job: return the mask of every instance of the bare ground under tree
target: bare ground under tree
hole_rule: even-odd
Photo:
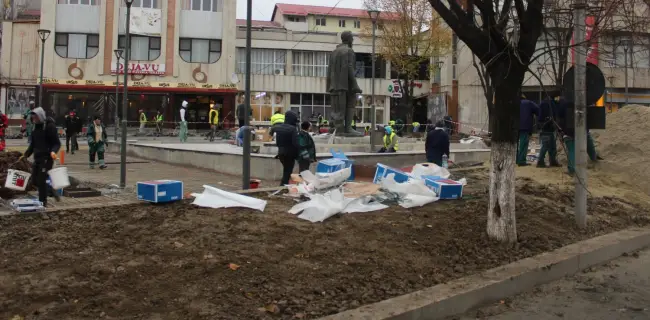
[[[515,247],[505,247],[488,239],[485,233],[487,196],[486,172],[469,175],[470,184],[465,200],[441,202],[412,210],[393,208],[376,213],[344,215],[316,225],[287,214],[289,203],[284,199],[271,199],[265,213],[237,209],[219,210],[195,208],[186,203],[161,206],[144,205],[97,209],[93,212],[70,211],[47,217],[10,217],[0,219],[0,289],[0,319],[18,315],[31,319],[96,319],[102,317],[116,319],[270,319],[315,318],[407,293],[560,247],[570,243],[630,226],[649,224],[646,207],[612,198],[595,198],[590,200],[591,215],[588,230],[575,230],[571,213],[571,194],[558,187],[540,185],[527,178],[519,179],[517,185],[517,211],[519,242]],[[241,267],[229,268],[231,262]]]

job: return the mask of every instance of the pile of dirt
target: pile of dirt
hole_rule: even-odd
[[[620,173],[639,181],[642,181],[646,190],[650,190],[650,186],[644,183],[650,178],[650,163],[646,160],[650,158],[650,108],[645,106],[635,105],[628,105],[615,112],[607,115],[606,130],[593,130],[592,134],[595,138],[598,152],[605,159],[610,171]]]
[[[26,172],[31,173],[32,164],[26,159],[20,160],[22,153],[15,151],[5,152],[0,153],[0,187],[0,198],[5,199],[10,199],[14,197],[18,194],[17,192],[3,187],[6,180],[8,170],[11,169],[18,170]],[[30,182],[28,185],[28,191],[33,187]]]
[[[553,187],[540,185],[528,179],[518,179],[516,206],[519,243],[513,247],[491,241],[486,237],[487,173],[470,177],[464,200],[438,202],[421,208],[405,209],[398,207],[371,213],[348,214],[315,224],[298,219],[287,212],[292,203],[283,198],[271,198],[264,213],[239,209],[203,209],[182,203],[160,206],[142,205],[94,209],[90,211],[71,211],[44,217],[0,217],[0,251],[6,259],[0,259],[0,320],[16,315],[29,319],[118,319],[135,318],[158,319],[312,319],[415,291],[551,250],[588,238],[628,227],[650,225],[646,209],[614,198],[589,199],[590,217],[587,230],[576,230],[571,210],[572,194]]]

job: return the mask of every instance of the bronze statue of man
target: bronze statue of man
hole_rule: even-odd
[[[327,77],[327,90],[331,96],[331,124],[336,131],[337,135],[344,136],[361,136],[362,134],[352,129],[351,125],[355,112],[355,103],[358,94],[363,93],[357,83],[355,75],[355,68],[356,62],[355,53],[352,48],[353,40],[353,34],[349,31],[344,31],[341,35],[342,42],[330,55]]]

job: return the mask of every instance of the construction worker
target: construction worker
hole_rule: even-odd
[[[449,136],[445,130],[444,125],[444,121],[438,121],[435,126],[433,130],[430,130],[427,134],[425,142],[425,149],[426,153],[427,161],[431,163],[434,163],[439,166],[443,166],[443,155],[450,156],[450,143]]]
[[[272,126],[278,124],[284,123],[285,116],[284,115],[280,109],[277,109],[273,116],[271,118],[271,124]]]
[[[218,123],[219,123],[219,116],[217,108],[216,110],[216,105],[212,104],[210,107],[210,111],[208,116],[208,120],[210,127],[209,140],[210,142],[214,141],[215,136]]]
[[[95,156],[97,156],[99,164],[99,168],[103,170],[107,167],[104,161],[105,146],[107,145],[107,134],[106,130],[104,126],[101,122],[101,118],[99,116],[95,116],[92,123],[88,126],[87,133],[87,137],[89,149],[89,163],[90,169],[94,169],[95,165]]]
[[[555,101],[549,98],[543,101],[540,106],[541,117],[539,123],[540,130],[539,139],[541,143],[541,147],[538,158],[537,167],[542,168],[546,168],[547,166],[545,162],[547,152],[549,156],[549,163],[551,167],[561,167],[557,159],[557,152],[556,135],[558,116],[558,107]]]
[[[182,106],[180,112],[180,117],[181,119],[179,136],[181,143],[183,143],[187,142],[188,132],[188,127],[185,116],[186,114],[188,103],[187,101],[182,101]]]
[[[352,129],[356,131],[357,129],[356,124],[358,120],[359,122],[359,119],[356,114],[355,114],[352,120],[351,125]]]
[[[370,126],[366,125],[368,126],[365,126],[364,133],[365,136],[368,136],[370,133]]]
[[[379,153],[390,153],[397,152],[399,148],[398,139],[397,135],[396,134],[390,126],[387,126],[383,129],[385,130],[385,134],[383,138],[384,145],[379,151]]]
[[[412,123],[413,129],[413,133],[416,133],[420,131],[420,123],[415,121]]]
[[[147,117],[143,109],[140,109],[139,112],[139,123],[140,121],[139,133],[144,135],[145,133],[146,125],[147,121]]]
[[[532,101],[527,99],[523,94],[520,103],[520,114],[519,137],[519,142],[516,160],[516,164],[519,166],[528,166],[527,158],[529,143],[529,139],[533,132],[533,124],[534,120],[532,116],[536,115],[537,119],[541,119],[541,114],[539,106]]]
[[[159,136],[162,134],[163,116],[160,110],[159,109],[155,118],[156,129],[157,131],[157,136]]]

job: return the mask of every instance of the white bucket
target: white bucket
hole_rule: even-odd
[[[13,190],[21,191],[25,191],[31,175],[30,173],[18,170],[10,169],[9,168],[5,184],[5,188]]]
[[[52,188],[55,190],[62,189],[70,186],[70,181],[69,179],[67,167],[58,167],[47,171],[50,178]]]

